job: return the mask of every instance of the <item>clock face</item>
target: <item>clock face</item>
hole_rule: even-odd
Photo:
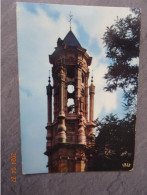
[[[74,91],[74,85],[69,84],[67,87],[67,91],[70,93],[73,93]]]

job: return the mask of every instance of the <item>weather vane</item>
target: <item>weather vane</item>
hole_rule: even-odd
[[[71,12],[70,10],[69,16],[70,28],[71,31],[71,23],[73,15],[72,16]]]

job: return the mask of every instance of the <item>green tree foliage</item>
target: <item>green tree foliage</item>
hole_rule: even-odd
[[[107,49],[106,55],[110,60],[111,58],[111,63],[108,67],[108,71],[105,76],[105,78],[107,81],[107,85],[105,88],[106,91],[108,91],[112,92],[118,88],[122,88],[124,92],[124,98],[126,101],[125,105],[128,110],[131,106],[135,104],[138,84],[137,85],[138,71],[138,64],[133,64],[133,60],[139,57],[139,48],[140,26],[140,10],[138,9],[132,9],[132,14],[129,15],[125,18],[117,18],[114,25],[107,27],[106,31],[104,34],[103,39],[105,46]]]
[[[134,138],[135,130],[134,132],[135,126],[135,119],[136,119],[135,115],[134,115],[129,118],[126,118],[121,120],[115,115],[112,114],[108,115],[100,121],[98,121],[97,126],[97,130],[99,131],[99,135],[96,139],[96,142],[98,147],[99,153],[101,153],[105,152],[105,154],[113,153],[117,156],[119,156],[124,153],[133,153],[134,151],[134,139],[130,139],[130,138]],[[133,141],[133,143],[130,142]]]
[[[106,73],[104,78],[106,79],[107,85],[104,90],[112,92],[120,88],[123,90],[123,94],[125,109],[127,113],[123,119],[119,119],[116,115],[112,114],[106,116],[101,120],[97,119],[95,122],[97,127],[98,135],[95,141],[95,149],[93,165],[92,170],[112,170],[123,169],[122,163],[127,162],[131,163],[131,167],[126,168],[131,169],[133,165],[134,150],[135,138],[136,104],[136,100],[138,83],[137,81],[138,77],[138,64],[132,62],[139,57],[139,48],[140,26],[140,9],[132,9],[132,13],[125,18],[117,18],[114,25],[107,27],[105,34],[104,32],[103,40],[107,49],[106,56],[111,59],[111,63],[108,67],[108,72]]]
[[[96,137],[95,144],[95,148],[92,149],[96,152],[93,152],[94,159],[93,157],[93,163],[90,170],[130,170],[133,166],[134,153],[135,135],[135,124],[136,116],[134,115],[129,115],[129,116],[125,118],[120,120],[116,115],[111,114],[109,115],[108,115],[100,121],[97,119],[95,122],[97,126],[97,130],[100,134]],[[123,167],[122,164],[124,163],[128,163],[131,165],[128,167]]]

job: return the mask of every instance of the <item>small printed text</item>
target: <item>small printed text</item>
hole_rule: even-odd
[[[11,166],[12,164],[11,171],[11,180],[12,182],[16,182],[16,153],[11,153]]]

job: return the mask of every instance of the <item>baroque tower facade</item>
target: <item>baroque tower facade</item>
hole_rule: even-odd
[[[48,120],[46,128],[47,130],[47,137],[46,151],[45,153],[48,157],[48,169],[50,173],[55,172],[81,172],[88,171],[90,164],[90,159],[88,155],[88,148],[94,144],[94,136],[93,132],[95,127],[93,120],[94,106],[94,99],[95,87],[93,84],[93,77],[90,85],[88,88],[89,70],[89,66],[91,65],[92,59],[81,45],[71,30],[70,30],[63,40],[59,38],[57,42],[57,46],[53,54],[49,56],[49,61],[53,66],[52,68],[53,86],[51,85],[50,76],[49,79],[49,83],[47,87],[48,113]],[[88,107],[88,102],[91,104]]]

